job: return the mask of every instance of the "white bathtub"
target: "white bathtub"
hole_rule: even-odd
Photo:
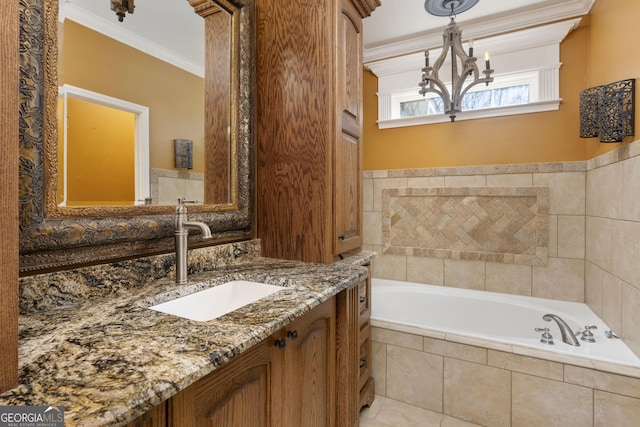
[[[640,368],[640,359],[619,339],[606,338],[604,332],[610,328],[585,304],[522,296],[412,283],[378,279],[372,279],[372,326],[466,343],[476,344],[486,342],[489,348],[511,351],[518,347],[547,351],[556,354]],[[542,317],[548,313],[559,315],[575,331],[587,325],[597,326],[593,333],[597,342],[589,343],[580,340],[580,347],[571,346],[562,342],[559,328],[555,322],[545,322]],[[548,327],[555,341],[554,345],[540,343],[541,334],[534,329]],[[558,358],[548,357],[553,360]]]

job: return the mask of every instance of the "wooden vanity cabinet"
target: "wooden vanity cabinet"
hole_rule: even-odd
[[[153,408],[144,414],[132,421],[125,425],[127,427],[167,427],[167,402],[165,401],[158,405]]]
[[[272,385],[274,390],[272,404],[274,420],[280,420],[273,425],[282,426],[309,426],[325,427],[336,426],[335,411],[336,361],[336,302],[334,298],[293,322],[275,335],[277,343],[285,343],[283,348],[279,345],[273,345],[276,352],[273,358],[273,368]]]
[[[256,40],[257,116],[257,201],[256,206],[257,236],[262,239],[263,256],[314,262],[330,263],[362,246],[362,20],[380,4],[378,0],[320,0],[312,2],[256,0],[257,35]]]
[[[313,426],[324,427],[335,426],[335,349],[336,311],[335,298],[332,298],[252,348],[224,366],[199,380],[170,399],[168,405],[168,425],[175,427],[218,427]]]
[[[371,375],[372,370],[371,345],[371,327],[370,323],[371,309],[371,266],[367,265],[369,270],[369,274],[365,281],[360,282],[358,300],[359,306],[358,363],[358,381],[359,399],[358,410],[365,406],[370,406],[373,402],[375,395],[375,385],[373,377]]]

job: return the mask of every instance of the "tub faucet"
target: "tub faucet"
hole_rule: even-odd
[[[574,346],[580,346],[580,344],[574,333],[568,325],[563,319],[558,316],[554,314],[545,314],[542,319],[549,322],[553,319],[558,325],[560,329],[562,340],[565,343]]]
[[[187,261],[188,239],[189,229],[199,229],[202,235],[202,238],[207,239],[212,237],[210,229],[205,223],[199,222],[189,222],[187,216],[187,209],[184,203],[194,203],[190,201],[187,201],[183,198],[179,198],[175,213],[175,238],[176,260],[176,284],[187,284]]]

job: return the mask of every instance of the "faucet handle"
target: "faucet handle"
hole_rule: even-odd
[[[540,341],[541,342],[545,344],[553,345],[554,343],[552,335],[549,332],[549,328],[544,327],[546,328],[535,328],[536,333],[537,332],[543,332]]]
[[[580,339],[583,341],[588,342],[595,342],[595,338],[592,332],[590,331],[593,329],[597,329],[597,325],[586,325],[584,331],[582,331]]]
[[[179,206],[183,206],[186,204],[195,204],[199,202],[196,200],[186,200],[186,198],[182,197],[177,199],[178,203]]]

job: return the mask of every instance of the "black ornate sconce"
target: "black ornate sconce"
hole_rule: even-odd
[[[183,139],[174,139],[174,165],[176,169],[193,169],[193,143],[191,140]]]
[[[587,89],[580,93],[580,138],[600,137],[600,142],[621,142],[625,136],[633,136],[635,131],[635,79],[629,79]]]

